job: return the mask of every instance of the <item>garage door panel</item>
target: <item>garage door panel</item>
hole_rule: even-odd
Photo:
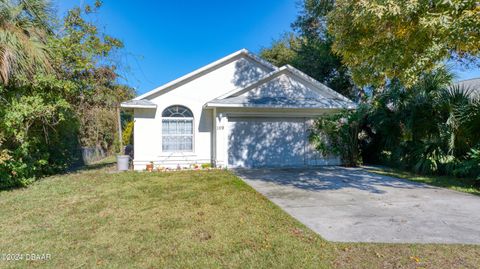
[[[305,128],[305,119],[275,119],[265,118],[261,119],[235,118],[229,120],[229,141],[228,158],[229,166],[234,167],[270,167],[303,166],[305,163],[305,149],[308,144]]]

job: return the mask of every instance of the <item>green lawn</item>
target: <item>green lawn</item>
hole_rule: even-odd
[[[52,255],[50,260],[38,262],[14,261],[0,261],[0,267],[17,268],[25,266],[55,268],[208,268],[217,267],[240,268],[250,267],[261,268],[433,268],[477,268],[480,263],[480,246],[452,245],[333,243],[326,241],[289,216],[228,171],[193,171],[161,173],[129,173],[109,174],[101,165],[93,169],[44,179],[27,188],[0,192],[0,253],[47,253]]]
[[[450,176],[437,176],[419,175],[406,171],[385,167],[381,167],[379,166],[371,167],[370,166],[365,168],[371,172],[379,174],[405,179],[412,181],[423,183],[439,187],[441,187],[476,195],[480,195],[480,185],[478,180],[471,178],[458,178]]]

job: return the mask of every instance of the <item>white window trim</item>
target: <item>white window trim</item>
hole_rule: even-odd
[[[194,117],[161,117],[162,122],[161,135],[161,140],[162,138],[161,145],[161,151],[162,153],[177,154],[181,155],[183,153],[195,153],[195,121]],[[192,124],[192,134],[190,135],[173,135],[167,134],[165,135],[163,132],[163,128],[164,120],[175,120],[179,121],[184,120],[191,120]],[[178,136],[183,136],[188,137],[186,136],[191,136],[192,140],[192,149],[190,150],[164,150],[163,137],[166,137],[165,136],[169,136],[173,137]]]

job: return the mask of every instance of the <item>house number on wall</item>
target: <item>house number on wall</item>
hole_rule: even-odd
[[[217,130],[224,130],[224,126],[217,126]]]

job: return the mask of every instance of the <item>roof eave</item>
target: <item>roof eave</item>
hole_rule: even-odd
[[[339,107],[306,107],[284,106],[260,106],[256,105],[238,104],[228,104],[220,103],[208,102],[210,103],[206,103],[203,107],[206,109],[219,108],[248,108],[269,109],[303,109],[316,110],[314,109],[323,110],[353,110],[357,108],[356,104],[352,105],[345,106]]]
[[[155,109],[158,107],[155,105],[135,105],[121,104],[121,108],[134,108],[151,109]]]
[[[222,58],[200,68],[181,77],[159,87],[153,90],[139,96],[132,100],[140,100],[145,99],[150,96],[154,95],[167,89],[175,86],[185,81],[187,81],[199,75],[214,69],[222,64],[242,55],[246,56],[260,64],[273,70],[277,70],[278,68],[272,64],[251,53],[246,49],[242,49]]]

